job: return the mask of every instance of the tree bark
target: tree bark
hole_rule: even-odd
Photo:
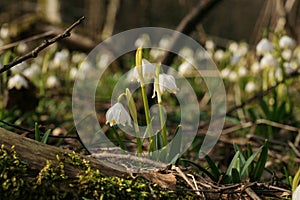
[[[56,156],[60,156],[61,160],[63,160],[67,153],[72,153],[71,151],[63,149],[53,146],[49,145],[24,137],[12,132],[6,130],[0,127],[0,145],[4,144],[4,149],[9,152],[11,151],[11,146],[13,146],[18,155],[21,160],[29,164],[33,169],[41,170],[46,164],[47,160],[51,161],[54,165],[58,163]],[[150,181],[159,185],[159,186],[171,189],[176,189],[176,180],[175,176],[171,173],[161,173],[157,171],[151,172],[138,174],[141,176]],[[99,169],[103,175],[108,176],[126,177],[130,175],[130,173],[122,172],[108,167],[99,162],[98,160],[90,156],[82,156],[83,159],[89,162],[90,166],[95,169]],[[80,170],[71,164],[65,163],[65,173],[71,178],[76,178]]]

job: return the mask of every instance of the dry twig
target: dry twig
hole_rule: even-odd
[[[22,62],[31,58],[36,58],[40,51],[41,51],[52,44],[71,35],[71,31],[82,22],[85,18],[84,16],[83,16],[75,22],[62,33],[48,40],[45,40],[38,46],[30,52],[16,59],[8,64],[4,65],[0,70],[0,74],[8,70],[14,66]]]

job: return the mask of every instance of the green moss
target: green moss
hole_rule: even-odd
[[[134,179],[130,178],[108,177],[104,176],[98,169],[94,169],[76,153],[60,155],[56,157],[57,162],[54,165],[50,160],[45,164],[44,168],[39,171],[31,168],[27,163],[21,161],[18,157],[16,152],[12,146],[11,152],[7,152],[2,144],[0,151],[0,199],[24,199],[25,196],[28,199],[122,199],[126,198],[135,199],[193,199],[195,198],[193,194],[188,192],[178,192],[170,190],[164,190],[155,184],[151,183],[140,177]],[[79,169],[80,169],[76,179],[66,176],[64,167],[65,163],[72,165]]]

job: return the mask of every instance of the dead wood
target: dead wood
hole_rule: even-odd
[[[4,144],[4,149],[9,152],[11,151],[11,146],[13,146],[19,157],[23,161],[29,164],[33,169],[41,170],[46,164],[47,160],[52,162],[54,165],[58,163],[56,156],[58,155],[61,159],[65,161],[67,154],[73,153],[71,151],[63,149],[53,146],[49,145],[24,137],[12,132],[6,130],[0,127],[0,145]],[[147,172],[139,174],[138,175],[143,177],[149,181],[157,184],[162,187],[170,189],[175,189],[176,184],[176,180],[175,176],[171,173],[161,173],[158,171],[151,172]],[[128,177],[131,173],[122,172],[108,167],[100,162],[96,159],[90,156],[81,156],[84,160],[88,161],[91,167],[95,169],[99,169],[103,175],[107,176]],[[72,178],[76,178],[80,170],[74,166],[69,163],[65,163],[65,168],[64,168],[66,175]]]

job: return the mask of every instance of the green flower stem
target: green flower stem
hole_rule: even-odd
[[[159,108],[159,112],[161,127],[161,133],[163,142],[163,146],[166,146],[168,143],[167,136],[168,138],[165,124],[165,121],[164,117],[163,108],[161,102],[158,103]]]
[[[147,96],[145,90],[145,85],[141,84],[141,89],[143,101],[145,114],[146,118],[147,128],[147,130],[149,134],[149,142],[150,144],[149,151],[152,151],[154,147],[153,136],[153,131],[152,131],[150,115],[149,106]]]
[[[137,142],[138,154],[141,154],[142,152],[142,143],[140,137],[140,132],[138,124],[137,115],[137,113],[135,103],[131,93],[129,89],[127,87],[126,89],[126,97],[129,110],[130,113],[133,119],[134,123],[134,128],[137,135],[136,138],[137,138]]]
[[[154,82],[156,90],[158,104],[159,108],[159,112],[161,127],[161,132],[163,144],[163,146],[166,146],[168,144],[167,137],[167,133],[166,129],[164,116],[162,104],[161,93],[159,85],[159,79],[160,67],[160,63],[156,68],[156,73]],[[155,95],[155,94],[156,93],[152,94]]]

